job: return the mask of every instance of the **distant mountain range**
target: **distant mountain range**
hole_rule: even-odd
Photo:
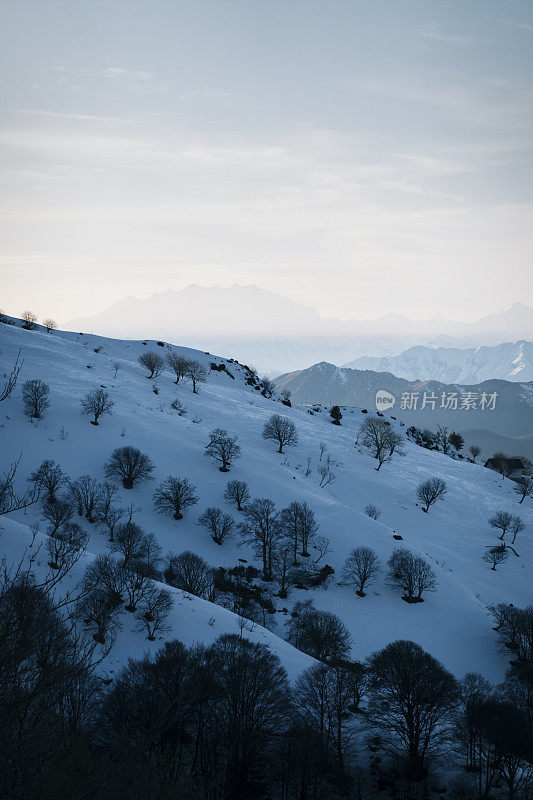
[[[321,362],[306,369],[282,375],[275,380],[277,388],[290,390],[292,398],[299,403],[363,407],[376,412],[376,393],[383,391],[394,398],[394,405],[388,408],[379,406],[388,414],[418,428],[435,430],[438,425],[443,425],[462,433],[469,444],[480,442],[486,456],[501,448],[511,455],[523,455],[533,458],[533,382],[512,382],[501,380],[490,380],[475,384],[447,383],[436,381],[410,381],[387,372],[341,368],[326,362]],[[494,397],[494,404],[489,400]]]
[[[138,338],[142,336],[165,339],[172,342],[215,352],[224,352],[269,373],[293,370],[321,360],[342,364],[362,356],[394,356],[413,346],[468,348],[533,338],[533,309],[517,302],[508,310],[468,323],[448,321],[440,317],[415,321],[401,315],[391,314],[375,319],[344,321],[332,318],[321,318],[315,309],[255,286],[201,287],[193,284],[178,292],[169,289],[145,299],[128,297],[95,315],[67,323],[71,329],[110,336]]]
[[[515,382],[524,382],[533,381],[533,343],[523,340],[515,343],[509,342],[492,347],[482,346],[474,348],[433,348],[421,346],[412,347],[395,356],[377,357],[362,356],[344,365],[348,368],[381,372],[390,372],[396,376],[412,381],[424,379],[440,381],[444,383],[463,383],[472,384],[495,378]]]

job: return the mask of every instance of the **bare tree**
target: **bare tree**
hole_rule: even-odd
[[[309,549],[310,545],[319,529],[319,526],[315,519],[314,513],[308,506],[306,502],[300,504],[300,511],[299,528],[301,547],[301,556],[306,557],[310,556]]]
[[[514,516],[513,521],[510,528],[510,532],[513,536],[511,544],[515,544],[516,539],[517,535],[525,529],[525,524],[519,516]]]
[[[57,328],[57,323],[54,319],[50,318],[48,318],[43,320],[43,323],[46,329],[46,332],[49,333]]]
[[[18,460],[12,463],[9,468],[0,479],[0,515],[24,509],[38,502],[40,498],[42,487],[40,483],[34,483],[33,488],[29,489],[22,493],[17,492],[14,487],[14,482],[19,463],[22,456],[20,456]]]
[[[497,623],[496,629],[504,646],[517,656],[518,661],[525,667],[531,664],[533,657],[533,606],[522,609],[509,604],[500,604],[489,609]],[[526,706],[530,705],[531,699],[525,702]],[[526,681],[529,680],[526,673]]]
[[[335,480],[335,475],[331,469],[330,461],[329,460],[324,463],[318,464],[317,470],[321,478],[319,485],[320,487],[324,487],[328,485]]]
[[[313,564],[316,565],[322,560],[322,558],[332,551],[330,547],[330,543],[328,538],[323,536],[316,536],[313,540],[313,547],[315,558],[313,558]]]
[[[8,398],[11,394],[17,382],[20,371],[23,365],[23,361],[21,358],[21,352],[19,349],[15,362],[0,391],[0,402]]]
[[[263,580],[268,581],[272,580],[272,560],[274,546],[279,539],[282,531],[279,516],[272,499],[256,499],[243,510],[247,521],[238,527],[244,540],[253,544],[261,556],[263,568]]]
[[[281,511],[280,520],[285,538],[292,542],[293,560],[293,565],[298,563],[297,553],[300,546],[300,555],[307,557],[310,555],[309,548],[318,530],[319,526],[315,519],[315,514],[306,503],[299,503],[295,501]]]
[[[74,511],[74,507],[68,500],[56,499],[53,501],[47,500],[43,506],[43,516],[48,521],[50,526],[47,531],[47,535],[53,537],[59,533],[71,523],[72,518]]]
[[[100,483],[94,478],[88,475],[84,475],[69,484],[70,491],[80,516],[84,514],[89,523],[95,522],[95,517],[101,497],[102,488]]]
[[[153,532],[145,535],[143,550],[140,557],[135,562],[136,569],[146,577],[155,580],[161,580],[161,575],[159,569],[162,553],[162,549],[159,545]]]
[[[76,609],[76,616],[84,622],[88,630],[93,630],[93,639],[98,643],[104,645],[109,638],[113,641],[120,626],[118,615],[119,611],[117,606],[113,604],[108,594],[103,590],[95,589],[84,596],[78,603]]]
[[[212,584],[213,576],[212,570],[205,560],[196,554],[190,551],[185,551],[178,555],[170,554],[165,559],[164,577],[167,583],[172,586],[200,597],[207,597]]]
[[[205,455],[210,456],[215,461],[220,463],[219,471],[224,472],[228,472],[231,465],[240,455],[240,449],[237,436],[230,437],[225,430],[218,428],[210,432],[209,437],[209,442],[206,446],[205,451]]]
[[[59,465],[53,460],[46,460],[41,463],[38,469],[31,474],[28,480],[33,483],[36,487],[40,487],[47,492],[45,499],[51,502],[55,502],[57,493],[61,487],[68,482],[68,476],[64,473]]]
[[[84,734],[90,711],[100,690],[99,681],[92,677],[91,670],[95,663],[93,643],[88,643],[62,616],[64,597],[54,596],[54,590],[64,575],[64,570],[55,570],[41,581],[31,575],[31,558],[0,577],[0,714],[2,721],[0,796],[7,798],[67,796],[76,793],[74,786],[77,778],[84,774],[83,783],[88,773],[82,765],[82,739],[87,753],[88,740]],[[75,761],[82,768],[80,773],[74,766]],[[66,776],[76,772],[76,778]]]
[[[458,688],[454,677],[435,659],[414,642],[400,640],[391,643],[369,659],[369,688],[370,694],[369,713],[372,724],[386,737],[385,745],[393,753],[403,755],[406,760],[407,773],[410,778],[418,779],[424,774],[428,758],[437,746],[445,741],[450,733],[450,726],[458,695]]]
[[[531,764],[531,724],[530,713],[516,704],[514,698],[503,693],[499,696],[494,693],[478,706],[475,717],[477,732],[480,771],[478,786],[479,796],[489,797],[493,786],[499,779],[505,782],[509,798],[530,797],[533,788]]]
[[[381,509],[369,503],[364,510],[367,515],[372,519],[377,520],[381,515]]]
[[[174,372],[176,377],[175,383],[178,384],[180,380],[186,376],[189,360],[185,357],[174,351],[167,353],[166,359],[169,366]]]
[[[217,544],[221,545],[225,539],[231,537],[236,528],[236,524],[234,519],[230,515],[223,513],[221,509],[214,507],[208,507],[198,519],[198,524],[206,528],[210,531],[213,539]]]
[[[505,562],[508,557],[508,552],[505,543],[491,548],[483,554],[482,558],[487,563],[491,564],[491,569],[496,572],[496,567]]]
[[[49,537],[47,541],[47,549],[50,557],[49,564],[51,568],[56,570],[63,569],[69,569],[80,557],[85,550],[88,539],[87,535],[78,524],[70,522],[54,535]]]
[[[198,497],[195,492],[195,486],[191,484],[187,478],[169,476],[156,490],[154,494],[154,506],[157,512],[171,514],[175,520],[179,520],[183,518],[183,512],[192,506],[198,503]]]
[[[499,537],[503,541],[508,530],[511,526],[513,522],[513,515],[508,512],[502,511],[498,511],[494,516],[489,519],[489,525],[497,530],[503,531]]]
[[[264,424],[262,435],[264,440],[274,440],[279,444],[278,453],[283,453],[283,446],[295,446],[298,442],[298,436],[296,427],[291,420],[278,414],[274,414]]]
[[[101,591],[105,593],[113,606],[120,606],[123,600],[122,596],[124,589],[124,572],[122,568],[115,559],[108,555],[100,555],[95,558],[87,568],[84,575],[82,586],[84,595],[93,591]]]
[[[437,477],[433,477],[425,481],[418,486],[417,493],[418,500],[423,504],[422,510],[427,513],[430,506],[438,500],[443,498],[447,491],[447,487],[445,481]]]
[[[105,512],[101,512],[100,509],[98,519],[102,527],[106,529],[108,533],[110,542],[114,542],[114,537],[117,526],[124,515],[124,509],[116,506],[109,506]]]
[[[333,771],[332,761],[336,762],[334,774],[341,777],[344,771],[344,762],[350,750],[350,732],[348,707],[351,697],[348,671],[342,666],[329,667],[322,664],[314,664],[301,674],[295,685],[294,700],[298,718],[302,720],[307,738],[314,735],[318,738],[317,759],[328,769]]]
[[[139,356],[138,360],[140,364],[148,370],[149,374],[146,378],[151,379],[160,375],[164,366],[164,360],[156,351],[146,351]]]
[[[460,683],[459,711],[455,728],[455,734],[466,757],[466,768],[474,773],[481,772],[481,765],[479,757],[479,711],[482,705],[492,695],[492,687],[484,677],[477,673],[467,673]]]
[[[81,401],[83,415],[84,414],[93,416],[93,420],[91,420],[91,424],[97,426],[99,418],[105,414],[111,414],[114,403],[107,392],[100,388],[89,392]]]
[[[244,481],[232,480],[228,482],[224,495],[225,499],[235,504],[238,511],[243,511],[243,506],[247,503],[250,498],[250,493],[247,485]]]
[[[165,589],[158,589],[152,584],[147,587],[142,600],[141,606],[137,614],[138,625],[136,630],[141,631],[146,631],[148,641],[155,641],[156,634],[167,632],[171,628],[165,623],[173,606],[173,598],[171,593]]]
[[[394,551],[388,562],[389,571],[387,581],[390,588],[398,588],[404,591],[404,599],[408,602],[423,602],[422,595],[424,591],[435,591],[437,585],[436,576],[426,561],[419,556],[415,556],[408,550],[403,547]]]
[[[116,486],[106,481],[100,485],[100,494],[97,511],[99,521],[103,521],[109,512],[113,507],[114,502],[118,499],[118,491]]]
[[[123,585],[128,601],[125,605],[125,610],[131,613],[137,612],[137,604],[142,600],[149,585],[149,583],[142,571],[138,570],[135,563],[130,562],[123,569]]]
[[[365,596],[365,586],[373,582],[381,571],[381,566],[378,558],[372,549],[363,546],[354,549],[347,558],[344,566],[343,579],[348,583],[353,584],[357,587],[356,594],[361,597]]]
[[[481,449],[480,447],[476,445],[472,445],[471,447],[470,445],[469,451],[474,461],[475,461],[480,454],[481,453]]]
[[[28,330],[33,330],[36,326],[37,321],[38,317],[34,313],[29,310],[25,310],[21,315],[21,320],[22,318],[23,323],[22,327]]]
[[[390,460],[395,452],[402,453],[401,446],[403,442],[403,437],[393,429],[390,423],[382,418],[375,415],[371,415],[366,417],[359,430],[359,436],[362,444],[370,450],[373,456],[378,462],[378,466],[375,470],[379,471],[383,463]]]
[[[24,413],[31,418],[40,419],[50,404],[48,399],[49,391],[49,386],[39,379],[32,379],[24,382],[22,389],[22,397],[24,405]]]
[[[185,375],[192,384],[193,389],[193,393],[197,393],[197,385],[200,383],[205,383],[207,379],[207,372],[203,365],[202,365],[197,361],[193,360],[188,362]]]
[[[293,563],[293,550],[291,541],[282,541],[274,547],[273,556],[273,570],[275,578],[279,586],[278,596],[285,599],[288,595],[287,588]]]
[[[280,520],[283,530],[284,537],[292,543],[293,565],[298,565],[298,560],[297,555],[300,542],[301,532],[301,521],[302,507],[299,502],[293,500],[290,505],[282,510],[280,516]]]
[[[117,488],[108,482],[104,482],[101,486],[101,492],[97,507],[97,517],[99,524],[107,530],[111,542],[114,538],[114,532],[117,525],[124,515],[125,510],[113,504],[117,497],[118,493]]]
[[[527,476],[520,479],[515,483],[514,490],[520,497],[519,504],[523,504],[522,503],[526,497],[533,497],[533,480]]]
[[[106,477],[115,477],[121,479],[123,487],[127,489],[132,489],[136,483],[140,483],[150,480],[154,466],[150,458],[139,450],[131,446],[125,446],[114,450],[109,461],[105,467],[105,473]]]
[[[146,537],[143,531],[136,523],[131,522],[127,522],[117,526],[115,533],[114,540],[110,545],[111,552],[116,552],[121,554],[123,558],[122,567],[126,567],[133,563],[145,561],[147,553],[147,546]]]
[[[119,361],[115,361],[113,364],[114,376],[115,381],[117,377],[117,374],[121,366],[121,365]]]
[[[289,686],[286,673],[279,660],[264,644],[251,641],[236,634],[226,634],[218,638],[210,650],[212,671],[220,688],[220,699],[216,709],[217,739],[222,743],[225,761],[225,775],[221,776],[224,784],[223,795],[229,798],[258,796],[254,786],[254,775],[267,775],[269,758],[272,753],[271,740],[285,728],[289,703]],[[254,787],[250,793],[247,787]]]
[[[339,617],[331,612],[315,609],[311,603],[296,603],[291,617],[287,622],[287,640],[299,649],[317,659],[326,663],[333,664],[348,657],[351,647],[351,636]]]

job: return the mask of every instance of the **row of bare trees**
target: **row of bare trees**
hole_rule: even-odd
[[[402,591],[404,600],[410,603],[423,602],[423,593],[436,590],[437,583],[436,576],[428,563],[421,556],[416,556],[404,548],[398,548],[391,556],[388,561],[387,583],[390,587]],[[373,584],[382,571],[382,566],[375,552],[370,547],[363,546],[353,549],[345,561],[343,573],[343,581],[346,585],[353,586],[358,597],[365,597],[365,590]]]
[[[394,429],[390,422],[381,416],[373,415],[368,415],[363,422],[360,427],[358,438],[358,442],[368,449],[374,458],[379,462],[376,471],[380,470],[383,464],[391,460],[394,454],[403,455],[403,436]]]
[[[174,373],[176,378],[175,383],[178,384],[180,380],[185,379],[190,381],[193,389],[193,393],[197,393],[198,385],[205,382],[207,378],[207,372],[204,366],[198,361],[193,359],[189,359],[175,351],[169,352],[166,356],[166,360],[158,353],[152,350],[148,350],[139,356],[138,362],[148,370],[147,379],[153,379],[159,377],[167,364]]]

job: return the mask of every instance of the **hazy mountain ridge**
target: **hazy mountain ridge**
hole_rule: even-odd
[[[65,327],[112,337],[137,338],[144,336],[162,339],[209,351],[231,352],[243,362],[253,362],[258,369],[265,372],[294,370],[322,360],[341,365],[360,356],[393,356],[414,345],[439,346],[464,348],[499,344],[505,341],[531,338],[533,330],[533,309],[519,303],[499,314],[493,314],[471,323],[453,322],[441,318],[414,320],[393,313],[376,319],[344,320],[321,317],[315,309],[253,285],[245,286],[235,284],[229,288],[191,285],[178,292],[169,289],[142,300],[130,296],[95,315],[71,321]]]

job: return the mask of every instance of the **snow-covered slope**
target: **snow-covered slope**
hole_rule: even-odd
[[[396,376],[410,380],[434,380],[446,383],[458,383],[475,384],[486,380],[497,379],[518,382],[533,381],[533,342],[522,340],[515,343],[509,342],[494,347],[458,348],[417,346],[408,349],[398,355],[374,358],[363,356],[345,364],[345,367],[360,370],[371,370],[381,372],[390,372]]]
[[[272,633],[257,626],[251,636],[266,638],[293,676],[311,662],[280,639],[288,612],[295,601],[312,598],[316,606],[339,614],[354,637],[353,657],[361,659],[395,638],[415,639],[456,674],[477,669],[496,682],[503,677],[507,659],[500,653],[487,606],[503,601],[523,606],[531,602],[530,584],[533,519],[532,506],[520,505],[508,479],[501,485],[496,475],[480,466],[457,461],[407,442],[405,457],[398,457],[377,472],[373,458],[353,446],[363,414],[357,409],[346,410],[340,427],[331,425],[327,412],[310,414],[306,408],[281,406],[280,397],[266,398],[246,383],[246,370],[238,364],[226,362],[234,378],[214,370],[196,395],[187,384],[175,385],[169,372],[158,378],[158,395],[136,360],[147,348],[159,350],[156,343],[113,340],[60,332],[29,331],[3,324],[0,328],[0,372],[7,373],[20,348],[25,362],[14,394],[0,405],[0,469],[4,469],[21,455],[18,478],[21,489],[28,474],[46,458],[54,458],[73,479],[85,473],[104,480],[104,464],[115,447],[132,444],[148,454],[156,465],[153,481],[131,491],[120,489],[122,505],[135,504],[135,519],[146,532],[153,532],[165,552],[192,549],[214,565],[234,566],[240,558],[257,563],[250,547],[231,540],[218,547],[196,520],[206,506],[219,506],[236,515],[222,498],[228,477],[248,481],[253,497],[270,497],[280,509],[293,500],[308,502],[332,548],[326,559],[336,570],[328,587],[310,591],[291,589],[288,601],[274,597],[277,625]],[[430,561],[438,577],[438,590],[419,605],[408,605],[387,586],[383,575],[364,599],[338,583],[345,558],[356,545],[369,545],[384,563],[398,544],[393,535],[403,536],[402,544]],[[178,592],[169,638],[210,642],[224,630],[238,631],[237,618],[228,611]],[[486,521],[500,507],[521,514],[528,527],[519,540],[518,554],[494,572],[480,559],[487,546],[496,540]],[[153,487],[170,475],[187,476],[195,485],[201,501],[179,522],[153,513]],[[243,455],[224,476],[203,454],[209,431],[218,426],[238,435]],[[9,560],[16,559],[28,526],[40,520],[37,505],[13,516],[15,521],[0,518],[0,548]],[[40,377],[50,385],[51,406],[42,421],[35,425],[23,415],[20,393],[23,380]],[[275,411],[293,419],[299,432],[299,444],[282,455],[260,435],[264,421]],[[96,428],[80,412],[80,399],[93,387],[105,385],[116,405]],[[136,633],[123,613],[124,629],[107,665],[110,671],[129,655],[136,656],[155,646]],[[444,477],[448,485],[447,498],[424,515],[414,502],[417,483],[430,476]],[[319,442],[324,442],[336,463],[334,482],[319,489]],[[85,525],[91,537],[86,558],[107,551],[107,537],[93,525]],[[208,366],[223,359],[192,351],[180,350]],[[382,508],[380,521],[371,520],[362,510],[369,502]],[[188,413],[180,417],[169,405],[178,396]],[[304,475],[308,455],[311,459],[311,475]],[[113,363],[121,364],[115,380]]]

